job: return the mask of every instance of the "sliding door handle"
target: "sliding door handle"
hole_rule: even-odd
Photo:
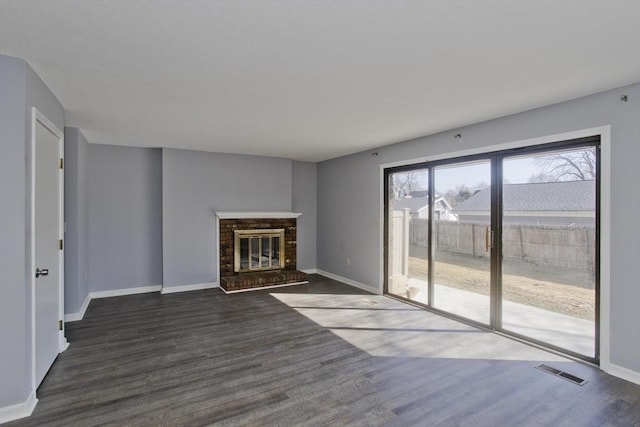
[[[493,248],[494,240],[494,231],[489,228],[491,227],[486,227],[485,230],[485,248],[487,252],[492,248]]]

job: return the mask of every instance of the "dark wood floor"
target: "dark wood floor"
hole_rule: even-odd
[[[485,332],[384,297],[372,295],[317,275],[306,285],[225,296],[219,289],[163,295],[157,293],[93,300],[83,321],[67,324],[67,333],[71,346],[57,360],[38,391],[39,403],[31,417],[6,426],[178,425],[193,426],[203,425],[302,426],[310,425],[429,426],[437,425],[506,426],[640,426],[640,387],[589,367],[491,333]],[[543,362],[588,380],[582,387],[534,368]]]

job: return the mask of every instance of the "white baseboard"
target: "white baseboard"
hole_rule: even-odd
[[[315,268],[311,269],[307,269],[301,270],[303,273],[310,274],[318,274],[318,270]]]
[[[74,313],[65,314],[64,319],[65,323],[70,322],[72,322],[82,320],[85,314],[91,300],[91,297],[88,293],[85,299],[78,312]]]
[[[85,299],[79,311],[75,313],[64,314],[65,322],[72,322],[82,320],[85,314],[91,300],[94,299],[137,294],[155,292],[160,292],[164,294],[204,289],[215,288],[219,286],[217,282],[166,287],[159,285],[149,286],[103,291],[90,292]]]
[[[35,391],[32,391],[28,397],[24,402],[17,404],[9,406],[4,407],[0,407],[0,424],[19,419],[27,417],[31,415],[38,401],[35,394]]]
[[[379,294],[378,290],[364,284],[344,277],[318,269],[317,274],[327,277],[331,279],[336,280],[351,286],[370,292],[375,294]]]
[[[300,281],[302,282],[297,282],[285,284],[273,285],[266,286],[255,288],[251,288],[231,291],[227,291],[222,287],[219,288],[226,294],[242,293],[243,292],[256,291],[274,288],[277,288],[298,285],[303,284],[307,284],[310,282],[306,281]]]
[[[162,285],[156,285],[154,286],[147,286],[141,287],[120,289],[114,290],[104,291],[90,292],[89,296],[93,299],[128,295],[145,293],[156,292],[160,292],[162,289]]]
[[[216,282],[212,282],[210,283],[206,283],[186,285],[171,286],[167,287],[163,286],[160,294],[165,294],[181,292],[198,290],[209,289],[219,287],[219,284]]]
[[[640,373],[611,363],[610,363],[605,366],[601,366],[601,369],[605,372],[613,376],[635,383],[640,385]]]

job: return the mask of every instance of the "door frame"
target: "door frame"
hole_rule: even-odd
[[[64,158],[64,133],[60,129],[35,107],[31,107],[30,146],[29,162],[30,166],[30,195],[29,202],[30,220],[29,224],[30,246],[29,268],[31,297],[31,379],[33,394],[36,390],[36,294],[35,290],[36,282],[34,273],[35,267],[36,238],[35,233],[35,213],[36,205],[35,201],[36,169],[36,127],[39,122],[58,139],[58,153],[62,163]],[[62,328],[59,332],[59,344],[58,353],[63,352],[69,345],[65,337],[64,322],[64,246],[58,252],[59,290],[58,288],[59,306],[58,310],[59,318],[62,322]],[[59,177],[59,217],[58,232],[60,239],[64,240],[64,168],[61,166]]]
[[[611,364],[610,355],[610,272],[611,199],[611,125],[597,127],[549,135],[493,145],[484,146],[454,151],[400,161],[380,164],[379,177],[379,217],[382,225],[379,229],[379,275],[378,294],[384,294],[385,268],[386,225],[384,221],[385,215],[385,169],[416,165],[423,163],[484,154],[487,155],[493,152],[509,150],[547,144],[556,142],[596,136],[600,136],[600,216],[599,220],[600,236],[600,248],[599,252],[600,264],[599,344],[599,356],[600,368],[606,372],[617,369]],[[459,137],[452,135],[452,141],[458,141]]]

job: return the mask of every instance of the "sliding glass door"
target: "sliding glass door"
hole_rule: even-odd
[[[410,300],[428,304],[429,298],[428,278],[429,272],[428,252],[429,248],[429,222],[430,206],[428,193],[429,189],[429,171],[426,167],[407,170],[400,169],[388,175],[387,223],[389,249],[387,258],[389,275],[387,292]]]
[[[545,151],[523,155],[507,156],[502,160],[502,304],[502,329],[580,354],[595,357],[596,307],[596,265],[597,172],[596,147],[588,146],[555,151]],[[522,170],[529,170],[530,176],[523,175]]]
[[[434,210],[436,214],[432,222],[433,272],[433,296],[432,307],[486,325],[490,325],[490,293],[491,241],[492,237],[489,206],[491,191],[491,164],[488,159],[475,161],[440,165],[434,167]],[[487,202],[486,211],[472,213],[461,217],[460,210],[472,197]]]
[[[583,139],[454,159],[442,160],[386,170],[385,251],[385,290],[389,294],[476,324],[559,350],[594,362],[598,360],[599,243],[598,138]]]

